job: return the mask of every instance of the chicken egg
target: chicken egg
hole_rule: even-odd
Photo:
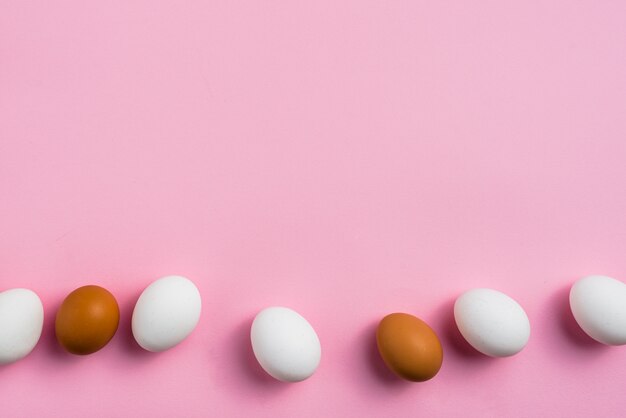
[[[439,339],[433,329],[420,319],[407,313],[393,313],[384,317],[379,324],[376,333],[376,339],[379,352],[387,367],[401,378],[415,382],[421,382],[433,378],[440,370],[443,360],[443,350]]]
[[[104,288],[93,285],[87,285],[79,288],[70,293],[63,301],[56,315],[55,328],[57,340],[69,353],[80,355],[85,355],[93,353],[104,347],[113,337],[118,327],[120,314],[117,302],[113,295]]]
[[[40,338],[42,331],[44,316],[43,304],[37,294],[29,289],[17,288],[0,292],[0,364],[6,364],[14,362],[26,356],[34,349]]]

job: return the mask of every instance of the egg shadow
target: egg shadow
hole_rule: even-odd
[[[56,314],[61,305],[64,300],[60,299],[51,304],[53,305],[45,308],[45,312],[43,328],[39,343],[54,360],[54,361],[66,364],[75,364],[80,361],[82,356],[75,355],[68,352],[61,346],[56,337],[55,324]]]
[[[79,362],[81,356],[74,355],[66,351],[56,339],[55,324],[56,313],[63,300],[59,299],[50,305],[46,301],[44,304],[44,315],[41,334],[37,343],[31,352],[23,358],[11,363],[4,364],[0,364],[0,371],[5,370],[24,361],[28,361],[30,357],[36,354],[40,350],[44,356],[50,356],[53,360],[52,362],[44,361],[44,367],[48,367],[53,366],[52,369],[57,365],[71,365]]]
[[[415,382],[408,381],[398,376],[390,370],[384,362],[379,352],[376,337],[376,332],[379,322],[378,320],[371,323],[364,328],[358,336],[357,347],[362,347],[363,358],[368,367],[367,368],[371,377],[380,384],[390,387],[401,389],[407,389],[414,386]]]
[[[596,341],[586,334],[578,324],[575,319],[571,310],[569,302],[569,294],[571,286],[569,285],[556,291],[550,299],[548,305],[549,309],[556,310],[555,314],[557,325],[561,335],[571,344],[582,349],[596,351],[600,352],[610,347]]]
[[[454,356],[466,361],[488,364],[493,362],[494,358],[486,355],[478,351],[467,342],[458,329],[454,316],[454,306],[456,298],[448,300],[437,309],[435,327],[444,347],[444,368],[446,361],[446,355]]]
[[[136,342],[132,330],[132,317],[135,305],[142,291],[138,291],[132,297],[128,298],[122,303],[120,303],[120,319],[116,335],[114,338],[121,346],[125,354],[126,354],[136,359],[142,359],[146,360],[154,358],[157,353],[154,353],[144,349]]]
[[[227,346],[233,349],[235,357],[235,362],[246,379],[257,389],[261,388],[266,392],[272,393],[285,391],[291,384],[288,382],[283,382],[276,379],[271,376],[264,370],[256,359],[252,347],[250,339],[250,331],[253,318],[250,318],[241,322],[234,330],[229,339]]]

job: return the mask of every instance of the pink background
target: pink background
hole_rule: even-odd
[[[377,416],[619,416],[626,407],[626,348],[607,348],[590,340],[577,329],[567,308],[567,289],[576,278],[598,272],[626,280],[626,1],[437,2],[397,1],[76,1],[0,1],[0,288],[31,287],[43,298],[47,317],[41,342],[26,360],[0,368],[0,413],[3,417]],[[290,385],[271,380],[254,363],[247,338],[251,319],[262,307],[279,304],[297,309],[316,327],[324,348],[320,368],[309,381]],[[128,325],[135,300],[148,282],[167,274],[185,274],[199,285],[204,302],[201,324],[188,340],[168,353],[144,353],[133,341]],[[525,307],[533,325],[529,346],[515,358],[493,360],[475,353],[461,339],[452,322],[451,306],[458,293],[475,286],[493,287],[512,295]],[[416,385],[395,379],[383,366],[374,348],[374,326],[385,313],[410,311],[430,323],[443,339],[445,358],[441,373],[431,382]],[[122,310],[121,328],[106,349],[86,358],[65,354],[54,341],[53,316],[66,293],[89,282],[105,286],[117,296]]]

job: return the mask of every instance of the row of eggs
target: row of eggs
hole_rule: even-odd
[[[283,307],[271,307],[263,310],[253,320],[250,335],[254,355],[264,370],[276,379],[291,382],[304,380],[315,372],[321,357],[321,345],[315,330],[306,319],[293,310]],[[138,344],[147,351],[158,352],[172,348],[189,336],[198,324],[201,310],[201,296],[193,282],[183,276],[167,276],[153,282],[140,295],[132,314],[132,333]],[[494,289],[478,288],[463,293],[454,303],[454,318],[460,332],[470,345],[483,354],[494,357],[508,357],[520,352],[526,345],[530,336],[530,322],[523,308],[511,297]],[[412,381],[425,381],[437,375],[443,360],[443,350],[439,338],[430,326],[415,316],[405,313],[392,313],[381,320],[375,333],[378,349],[385,364],[399,377]],[[99,351],[112,339],[119,325],[119,307],[113,295],[102,287],[90,285],[73,290],[62,302],[55,319],[56,338],[63,348],[72,354],[85,355]],[[608,345],[626,345],[626,284],[606,276],[589,276],[579,280],[572,286],[569,297],[571,310],[577,322],[591,338]],[[0,364],[12,363],[28,355],[38,342],[42,332],[44,312],[40,298],[31,290],[19,288],[0,292]]]

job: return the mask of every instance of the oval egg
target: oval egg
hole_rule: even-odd
[[[285,307],[270,307],[259,312],[252,323],[250,336],[254,354],[259,363],[268,374],[279,380],[287,382],[298,382],[306,379],[314,373],[320,363],[321,355],[321,347],[319,339],[315,331],[308,321],[295,311]]]
[[[174,347],[190,335],[195,328],[199,321],[201,312],[201,297],[198,289],[192,281],[182,276],[166,276],[151,283],[141,294],[134,308],[132,319],[132,330],[134,338],[141,347],[151,352],[160,352]]]
[[[589,336],[601,343],[608,345],[626,345],[626,284],[618,280],[605,276],[596,275],[583,278],[577,281],[571,288],[569,298],[571,311],[578,324]]]
[[[422,320],[412,315],[404,313],[393,313],[384,317],[379,324],[376,333],[376,339],[379,352],[388,368],[400,377],[410,381],[421,382],[433,378],[440,370],[443,359],[443,350],[439,339],[435,332]]]
[[[471,346],[483,354],[494,357],[505,357],[513,355],[521,351],[526,345],[530,336],[530,322],[523,308],[513,299],[504,293],[492,289],[480,288],[470,290],[462,294],[456,301],[454,307],[454,316],[458,329]]]
[[[37,294],[28,289],[17,288],[4,291],[0,293],[0,364],[6,364],[14,362],[26,356],[34,349],[40,338],[42,331],[44,316],[43,304]]]
[[[104,288],[93,285],[87,285],[79,288],[70,293],[63,301],[56,315],[55,328],[57,340],[69,353],[80,355],[85,355],[93,353],[104,347],[113,337],[117,330],[119,322],[119,308],[117,302],[112,294]]]

